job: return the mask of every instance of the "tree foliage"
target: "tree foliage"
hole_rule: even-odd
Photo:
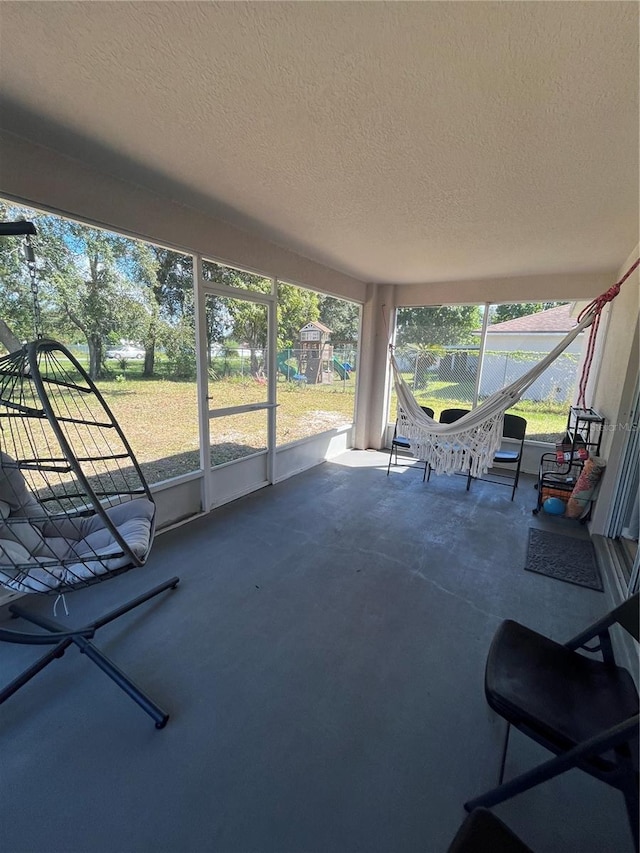
[[[0,241],[0,315],[11,331],[14,338],[24,341],[34,339],[36,331],[33,296],[31,290],[31,283],[24,253],[23,237],[3,237]],[[73,271],[73,265],[64,247],[59,246],[56,238],[46,228],[42,230],[40,220],[46,221],[54,217],[46,217],[28,209],[0,203],[0,219],[7,221],[17,221],[23,219],[35,222],[39,233],[32,239],[37,261],[37,283],[44,333],[52,336],[58,334],[66,324],[55,297],[56,291],[49,279],[52,266],[71,275]]]
[[[317,293],[290,284],[278,283],[278,326],[277,345],[279,350],[294,347],[299,339],[300,329],[308,323],[319,319],[319,298]]]
[[[357,304],[329,296],[318,296],[319,309],[319,320],[331,330],[331,343],[336,344],[353,344],[357,342],[359,333],[360,311]]]
[[[141,259],[142,263],[138,267],[139,277],[146,281],[150,291],[147,321],[146,325],[140,337],[144,345],[145,355],[143,375],[149,377],[154,375],[156,348],[165,331],[166,339],[172,339],[170,332],[173,326],[180,326],[180,339],[184,340],[188,328],[190,332],[191,344],[195,366],[195,341],[193,299],[193,260],[191,256],[183,255],[162,247],[148,245],[148,256]]]
[[[204,280],[238,289],[238,298],[209,297],[207,301],[207,332],[209,339],[209,354],[213,343],[232,339],[238,344],[245,344],[250,349],[251,373],[258,374],[264,366],[263,360],[268,338],[268,312],[264,305],[242,299],[242,291],[271,293],[271,279],[206,261],[203,265]],[[307,323],[319,318],[318,295],[311,291],[278,281],[277,290],[278,305],[277,328],[277,350],[293,347],[298,339],[300,329]]]
[[[33,221],[37,230],[35,245],[44,334],[71,344],[86,343],[89,353],[89,373],[94,380],[103,376],[107,368],[104,358],[108,344],[140,342],[145,347],[144,376],[154,375],[156,350],[162,345],[183,376],[195,374],[195,316],[192,257],[59,217],[7,203],[0,203],[0,219],[10,221],[24,218]],[[206,329],[209,358],[214,344],[232,339],[251,348],[253,371],[259,371],[259,355],[265,351],[268,337],[267,307],[242,299],[243,291],[271,293],[272,280],[211,262],[203,262],[203,280],[238,290],[238,299],[208,295],[206,302]],[[280,282],[278,286],[277,349],[295,347],[304,324],[321,318],[332,330],[332,341],[351,342],[357,340],[359,313],[357,305]],[[34,336],[34,310],[27,267],[21,255],[19,237],[0,240],[0,340],[9,346]]]
[[[6,220],[29,219],[36,225],[37,235],[34,239],[44,330],[45,335],[58,337],[69,343],[85,341],[89,351],[89,373],[95,380],[105,373],[104,353],[106,344],[126,340],[143,342],[145,347],[145,375],[153,375],[156,343],[165,325],[181,321],[186,303],[185,291],[192,287],[192,261],[189,257],[119,235],[25,208],[2,204],[0,208],[0,217]],[[27,269],[19,255],[19,243],[7,239],[0,241],[0,273],[3,285],[0,291],[0,312],[10,329],[21,339],[33,337],[33,310]]]
[[[278,350],[293,347],[298,339],[300,329],[309,322],[318,318],[317,294],[289,284],[278,283],[278,307],[277,346]],[[267,346],[268,334],[267,311],[265,306],[240,299],[226,300],[226,305],[231,321],[231,334],[236,341],[247,345],[250,350],[251,366],[252,373],[258,373],[261,368],[259,361],[258,352],[264,352]]]
[[[14,350],[17,342],[34,336],[34,327],[33,304],[26,275],[26,266],[21,255],[21,238],[13,237],[0,238],[0,317],[4,325],[0,339],[7,350]],[[9,207],[5,204],[0,203],[0,219],[13,221]]]
[[[398,310],[396,344],[402,346],[417,344],[428,346],[439,346],[469,344],[474,342],[473,332],[479,330],[482,324],[482,316],[479,306],[439,306],[437,307],[403,308]]]

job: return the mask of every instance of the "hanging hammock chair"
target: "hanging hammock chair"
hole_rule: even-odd
[[[502,441],[505,412],[519,400],[524,393],[583,330],[590,326],[591,331],[579,387],[578,405],[585,405],[585,392],[602,310],[606,304],[616,297],[622,285],[639,265],[638,259],[619,281],[587,306],[579,316],[577,324],[551,352],[526,373],[504,388],[498,391],[453,423],[440,423],[429,417],[423,410],[404,379],[391,346],[390,359],[398,402],[398,432],[409,441],[412,453],[421,461],[428,463],[436,474],[450,474],[465,468],[471,477],[478,477],[487,472]]]
[[[143,566],[149,552],[154,532],[155,504],[138,464],[122,432],[99,392],[75,357],[60,343],[41,339],[0,360],[0,584],[18,592],[61,593],[96,582],[134,566]]]
[[[0,359],[0,584],[13,593],[63,594],[93,584],[144,564],[153,543],[156,510],[152,495],[129,444],[104,399],[78,360],[60,342],[39,338]],[[156,705],[90,642],[96,630],[165,590],[177,586],[179,579],[174,577],[154,589],[83,628],[71,631],[58,623],[12,604],[11,613],[45,629],[46,633],[26,633],[0,628],[0,641],[33,644],[52,644],[56,647],[0,693],[0,704],[73,643],[94,661],[154,719],[158,729],[165,725],[169,715]],[[7,230],[6,226],[34,226],[30,223],[1,223],[0,233],[30,233],[34,231]]]

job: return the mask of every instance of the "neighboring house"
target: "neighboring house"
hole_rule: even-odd
[[[534,363],[540,360],[556,346],[577,324],[577,319],[571,315],[572,304],[568,303],[544,311],[491,325],[487,328],[486,347],[479,396],[486,396],[507,385],[529,370]],[[524,395],[525,399],[563,401],[572,402],[575,383],[583,346],[584,333],[583,331],[529,389]]]

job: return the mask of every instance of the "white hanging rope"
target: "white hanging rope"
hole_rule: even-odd
[[[57,615],[57,606],[59,601],[62,600],[64,611],[66,616],[69,616],[69,612],[67,606],[65,594],[61,593],[56,597],[53,606],[53,611],[54,619]]]
[[[513,406],[548,367],[595,318],[596,308],[586,314],[555,348],[529,371],[504,388],[494,393],[481,404],[451,424],[439,423],[428,416],[419,405],[402,375],[392,351],[390,356],[398,402],[398,432],[409,441],[413,454],[422,461],[427,462],[436,473],[452,473],[461,469],[470,470],[473,477],[479,477],[488,470],[501,443],[505,411]]]

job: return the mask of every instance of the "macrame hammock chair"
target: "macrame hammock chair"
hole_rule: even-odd
[[[156,509],[153,497],[132,449],[104,399],[78,360],[60,343],[42,338],[34,255],[30,239],[36,230],[31,222],[0,223],[0,236],[23,235],[34,301],[36,340],[0,359],[0,584],[13,593],[54,594],[64,600],[65,593],[103,581],[145,563],[153,542]],[[0,705],[53,660],[62,656],[67,647],[74,643],[153,718],[158,729],[164,727],[169,715],[151,700],[91,642],[96,630],[166,590],[177,586],[179,579],[174,577],[88,625],[75,630],[15,604],[9,606],[10,613],[44,629],[44,633],[28,633],[0,628],[0,642],[54,645],[53,649],[0,692]]]
[[[450,474],[464,469],[472,477],[478,477],[487,472],[502,442],[504,415],[522,396],[525,392],[582,331],[591,327],[579,388],[578,406],[584,406],[590,367],[594,356],[597,333],[603,308],[617,296],[622,285],[640,264],[639,258],[618,282],[590,303],[579,315],[577,324],[554,349],[531,369],[509,385],[491,395],[479,405],[451,424],[437,422],[424,412],[403,377],[391,345],[390,358],[398,404],[398,433],[408,440],[413,455],[430,466],[436,474]]]

